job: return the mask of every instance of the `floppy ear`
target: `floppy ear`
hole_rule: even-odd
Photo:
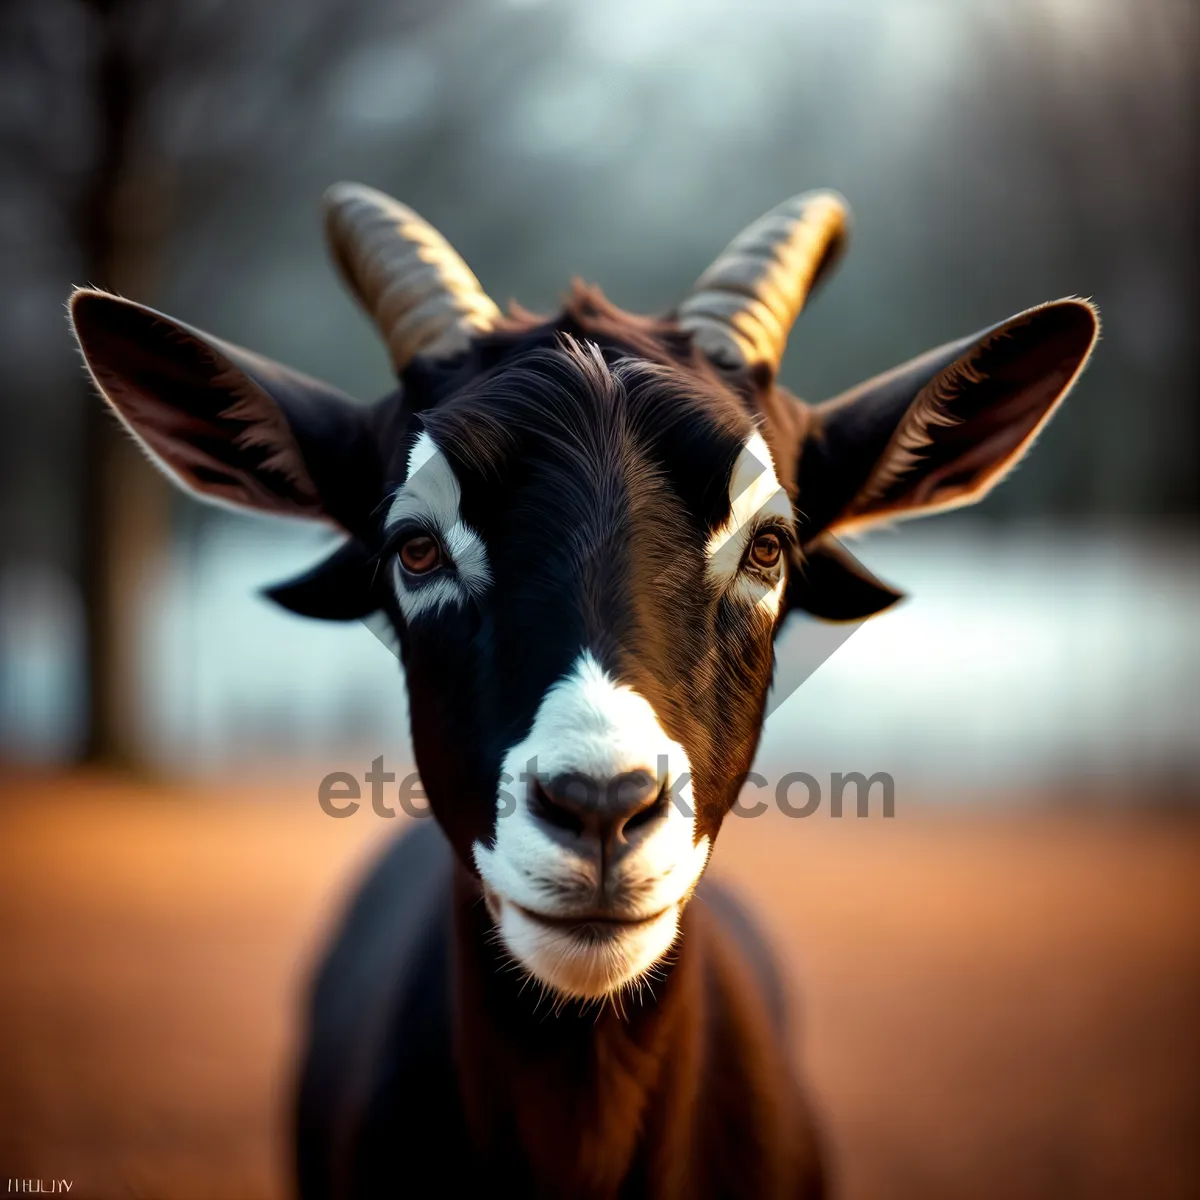
[[[1098,312],[1086,300],[1066,299],[1030,309],[982,332],[938,348],[811,410],[798,461],[796,515],[803,555],[788,593],[792,604],[833,621],[862,619],[895,603],[902,595],[873,577],[833,536],[878,524],[972,504],[987,494],[1023,457],[1083,369],[1098,335]]]
[[[267,590],[267,595],[292,612],[327,619],[353,619],[379,609],[374,583],[373,558],[361,538],[369,536],[372,515],[381,498],[383,473],[366,409],[336,389],[254,353],[201,332],[142,305],[99,291],[79,288],[69,301],[72,326],[95,384],[124,424],[168,477],[202,499],[239,508],[333,522],[352,535],[329,559],[290,583]]]
[[[263,594],[281,607],[298,615],[328,620],[345,621],[365,618],[383,607],[377,576],[377,559],[358,538],[349,538],[328,557],[297,577],[263,589]]]
[[[789,572],[785,602],[788,608],[801,608],[824,621],[859,621],[883,611],[903,599],[903,594],[877,578],[831,535],[825,535],[812,540],[794,560]]]
[[[976,335],[940,347],[815,408],[799,459],[797,505],[803,542],[824,533],[846,533],[884,522],[970,505],[984,497],[1022,458],[1077,378],[1092,351],[1098,332],[1098,314],[1089,302],[1069,298],[1030,309]]]
[[[208,335],[142,305],[99,291],[79,288],[69,300],[72,327],[95,384],[121,420],[168,477],[205,500],[246,509],[334,522],[351,533],[363,532],[382,492],[382,472],[364,408],[336,389],[247,350]]]

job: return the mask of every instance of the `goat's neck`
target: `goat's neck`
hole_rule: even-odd
[[[475,880],[459,867],[455,887],[456,958],[454,980],[456,1057],[469,1133],[483,1159],[530,1179],[532,1190],[557,1195],[613,1195],[629,1177],[660,1178],[673,1174],[671,1162],[688,1163],[705,1048],[705,939],[702,928],[686,928],[672,960],[649,988],[598,1009],[573,1002],[558,1006],[504,956]],[[702,926],[685,912],[685,926]]]

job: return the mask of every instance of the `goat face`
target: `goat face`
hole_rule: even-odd
[[[464,858],[476,866],[505,944],[540,980],[572,995],[601,996],[639,976],[662,956],[674,939],[678,914],[704,868],[713,838],[755,750],[772,662],[771,643],[782,609],[788,550],[795,542],[791,502],[780,485],[767,444],[737,395],[697,374],[565,335],[560,347],[521,353],[483,382],[426,412],[409,450],[406,479],[388,502],[383,528],[409,687],[417,761],[434,811]]]
[[[975,501],[1019,459],[1083,367],[1097,333],[1094,309],[1074,299],[1043,306],[925,355],[818,407],[808,408],[774,383],[784,337],[808,290],[845,235],[845,209],[827,194],[789,200],[735,240],[670,319],[629,318],[582,288],[556,321],[501,317],[462,262],[416,214],[369,190],[342,186],[329,196],[329,226],[338,262],[386,337],[403,386],[373,406],[360,406],[326,386],[128,301],[85,289],[72,298],[74,327],[97,386],[162,468],[206,499],[336,522],[350,537],[330,561],[272,594],[295,612],[342,619],[385,611],[397,634],[408,682],[415,754],[431,807],[466,868],[476,874],[505,948],[528,972],[558,994],[600,999],[642,979],[664,956],[756,749],[771,672],[773,636],[792,607],[829,619],[857,619],[887,607],[899,595],[874,579],[834,540],[839,531]]]

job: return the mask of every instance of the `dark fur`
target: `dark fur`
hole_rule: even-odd
[[[626,358],[624,347],[609,347],[610,371],[581,349],[523,349],[514,365],[461,391],[420,419],[450,459],[463,488],[463,516],[488,545],[495,583],[483,609],[439,613],[428,628],[399,627],[406,644],[415,737],[424,746],[445,745],[461,773],[469,756],[478,759],[478,779],[456,778],[444,811],[436,781],[427,781],[436,812],[466,862],[475,839],[490,840],[496,779],[503,751],[524,736],[546,691],[588,646],[602,666],[649,699],[668,733],[687,748],[704,811],[698,830],[713,838],[752,757],[771,668],[770,631],[757,628],[738,607],[699,588],[706,534],[729,514],[728,474],[752,423],[729,393],[695,382],[678,369]],[[464,822],[464,797],[475,793],[487,804],[483,823]]]

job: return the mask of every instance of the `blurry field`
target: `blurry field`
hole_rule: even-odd
[[[798,1045],[831,1141],[839,1194],[849,1197],[1186,1197],[1200,1187],[1200,820],[1184,813],[908,810],[891,820],[731,820],[717,849],[717,869],[753,899],[788,963],[803,1005]],[[341,895],[389,825],[364,812],[341,822],[325,818],[307,788],[168,790],[67,777],[56,781],[7,781],[0,809],[0,1178],[71,1178],[73,1195],[254,1199],[287,1195],[285,1117],[299,987]]]

